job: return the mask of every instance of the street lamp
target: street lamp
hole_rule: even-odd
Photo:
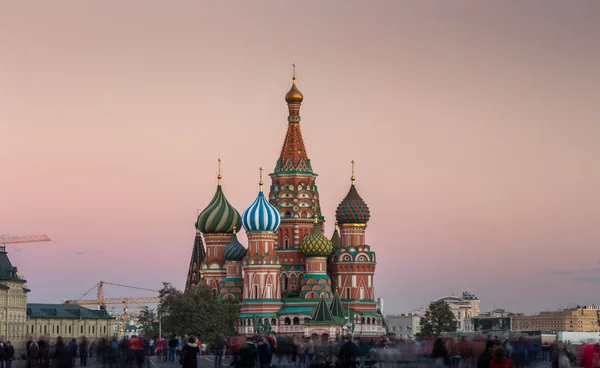
[[[155,323],[158,322],[159,334],[158,338],[159,340],[162,339],[162,315],[159,313],[157,313],[157,317],[154,321]]]

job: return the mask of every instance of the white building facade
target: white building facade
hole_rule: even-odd
[[[436,301],[444,301],[448,304],[458,323],[457,330],[460,332],[471,332],[475,330],[472,322],[472,317],[476,317],[480,315],[480,300],[475,295],[468,292],[463,292],[461,296],[448,296],[437,299]]]
[[[410,339],[414,338],[417,333],[420,332],[420,325],[421,315],[411,314],[391,315],[386,316],[386,325],[388,333],[394,334],[397,338],[406,339]]]

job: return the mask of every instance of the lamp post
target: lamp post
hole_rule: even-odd
[[[158,340],[161,340],[162,338],[162,315],[159,313],[157,313],[157,317],[154,322],[158,322],[158,326],[159,332],[158,330],[159,337],[158,335]]]

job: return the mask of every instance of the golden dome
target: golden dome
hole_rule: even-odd
[[[303,96],[301,92],[299,90],[296,85],[296,79],[297,78],[293,77],[293,84],[291,88],[287,94],[285,95],[285,99],[288,104],[300,104],[303,100]]]

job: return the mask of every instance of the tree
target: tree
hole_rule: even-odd
[[[213,291],[209,286],[203,285],[185,290],[185,292],[181,292],[168,283],[164,283],[160,292],[161,302],[158,308],[158,312],[162,320],[163,334],[188,335],[195,335],[202,341],[211,341],[217,333],[223,333],[230,336],[236,334],[236,328],[239,311],[239,304],[234,301],[220,301],[213,295]]]
[[[437,336],[444,332],[456,332],[458,325],[454,315],[451,310],[449,304],[442,300],[440,300],[430,304],[425,314],[420,321],[420,331],[417,335],[418,338],[424,337]]]
[[[156,311],[155,310],[146,308],[142,310],[139,314],[137,319],[140,326],[141,331],[144,336],[154,339],[158,338],[159,332],[158,323],[159,323]]]

